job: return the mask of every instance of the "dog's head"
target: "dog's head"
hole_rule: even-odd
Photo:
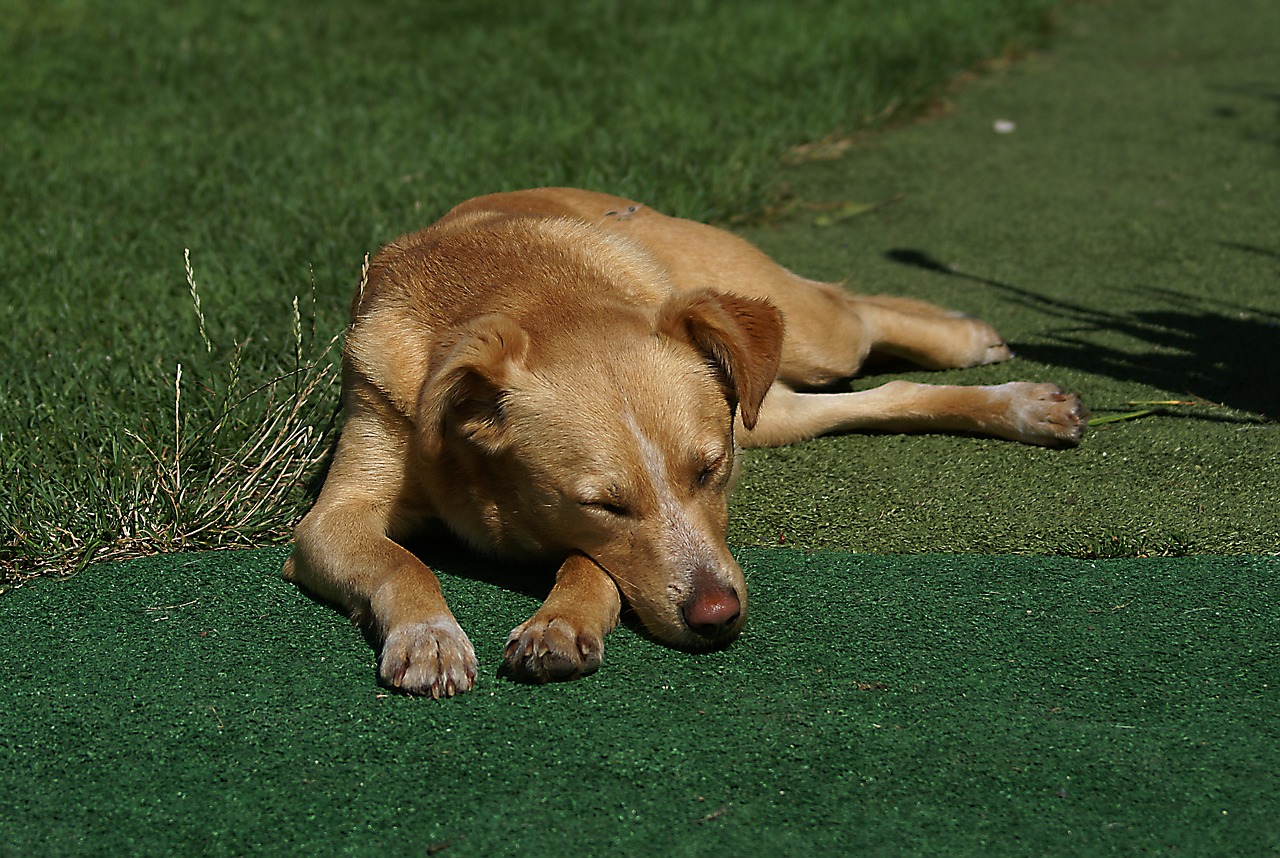
[[[480,546],[552,555],[580,551],[607,571],[648,632],[670,644],[695,650],[733,639],[746,617],[747,593],[742,573],[726,547],[727,500],[735,475],[734,414],[752,428],[778,367],[783,333],[782,314],[766,302],[706,290],[676,294],[665,301],[656,317],[604,320],[592,330],[529,331],[504,314],[478,317],[437,359],[420,391],[417,416],[418,440],[440,514],[461,534]]]

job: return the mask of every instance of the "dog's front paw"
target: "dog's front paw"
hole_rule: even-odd
[[[577,629],[568,620],[559,617],[545,619],[535,616],[512,631],[505,649],[502,674],[519,681],[541,683],[574,679],[594,672],[600,666],[604,647],[602,635]]]
[[[473,685],[477,674],[478,664],[472,644],[456,621],[449,619],[407,625],[391,630],[383,644],[380,658],[379,673],[384,684],[412,694],[429,695],[434,698],[447,697],[469,690]]]
[[[1009,415],[1013,424],[1013,439],[1027,443],[1048,446],[1074,446],[1080,443],[1088,420],[1088,412],[1078,395],[1065,391],[1057,385],[1025,382],[1011,382],[992,388],[1009,396]]]

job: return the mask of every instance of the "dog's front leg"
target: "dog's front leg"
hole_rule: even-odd
[[[378,628],[385,630],[379,660],[379,676],[385,684],[409,693],[429,695],[436,698],[466,691],[473,686],[477,671],[477,661],[472,644],[446,605],[434,573],[420,562],[381,584],[371,602],[371,610]]]
[[[565,560],[556,575],[556,581],[542,607],[527,621],[512,631],[504,653],[503,673],[513,679],[539,683],[572,679],[594,672],[601,664],[604,636],[618,624],[620,610],[620,597],[616,585],[606,572],[590,558],[575,553]]]
[[[478,671],[473,646],[448,608],[434,573],[409,551],[385,536],[386,523],[380,507],[355,501],[332,502],[323,495],[320,502],[299,524],[294,551],[284,566],[285,578],[342,607],[381,640],[379,675],[384,684],[409,693],[445,697],[471,689]]]

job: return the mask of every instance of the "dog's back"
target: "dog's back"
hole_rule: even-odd
[[[460,331],[475,318],[501,313],[529,335],[531,362],[562,361],[619,341],[600,334],[618,326],[651,330],[656,310],[673,289],[667,272],[641,246],[625,237],[595,228],[565,206],[520,206],[510,209],[480,204],[501,202],[501,195],[461,205],[432,226],[393,241],[370,261],[364,288],[353,298],[346,350],[348,369],[378,387],[408,416],[412,414],[420,385],[432,365],[456,342]]]

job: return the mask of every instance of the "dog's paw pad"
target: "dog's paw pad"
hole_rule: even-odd
[[[1080,443],[1087,424],[1089,414],[1078,395],[1064,390],[1057,385],[1022,382],[1012,382],[998,387],[1011,395],[1009,412],[1015,427],[1015,440],[1046,446],[1074,446]]]
[[[603,652],[603,640],[601,636],[575,629],[569,621],[559,618],[545,620],[535,617],[513,630],[504,651],[503,674],[519,681],[542,683],[574,679],[594,672],[601,664]]]
[[[413,694],[428,695],[434,698],[447,697],[472,689],[477,674],[478,664],[471,642],[458,624],[451,620],[411,624],[393,629],[387,636],[382,647],[379,665],[380,678],[386,685]]]

